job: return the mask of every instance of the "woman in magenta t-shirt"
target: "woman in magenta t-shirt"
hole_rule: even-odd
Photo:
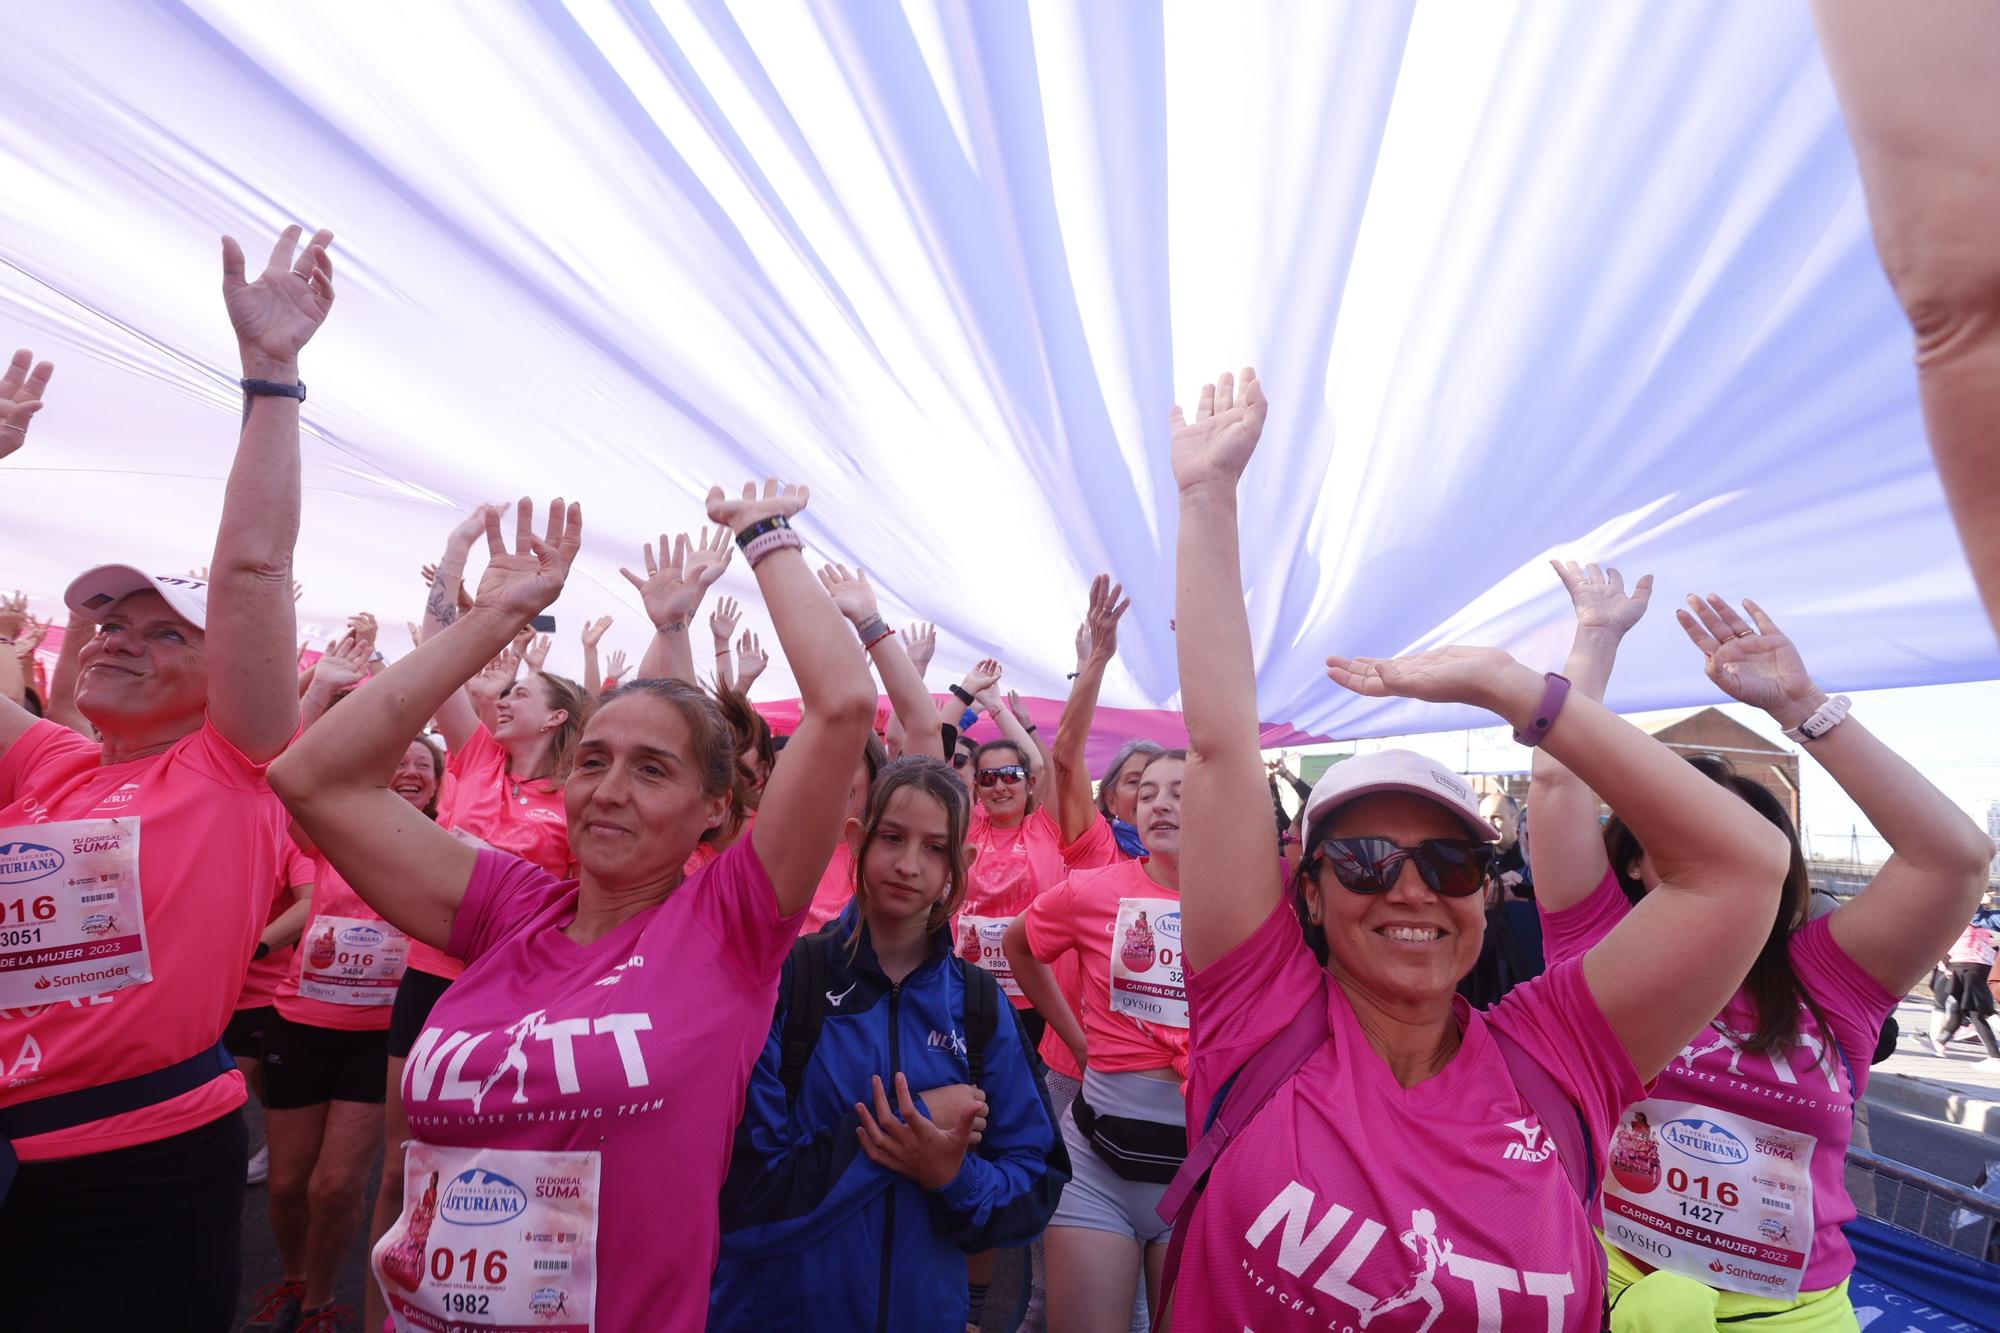
[[[486,525],[490,560],[474,607],[346,704],[342,727],[311,731],[273,769],[272,782],[309,836],[362,897],[399,929],[467,960],[467,969],[433,1010],[404,1067],[404,1099],[413,1140],[402,1163],[410,1207],[376,1248],[375,1271],[405,1327],[434,1327],[465,1316],[558,1329],[698,1331],[719,1241],[716,1201],[752,1065],[767,1033],[779,971],[840,830],[844,793],[821,776],[853,769],[874,716],[875,696],[857,640],[807,568],[788,520],[805,506],[805,490],[769,485],[735,500],[711,491],[708,515],[738,532],[802,694],[804,716],[764,793],[763,815],[749,835],[691,878],[681,872],[696,844],[723,819],[736,760],[731,732],[705,693],[681,682],[639,680],[603,698],[588,717],[563,794],[579,878],[568,882],[506,853],[469,847],[423,819],[381,784],[407,734],[559,594],[581,540],[579,507],[552,506],[546,538],[534,537],[529,501],[521,501],[516,551],[504,549],[496,515]],[[671,1219],[674,1244],[657,1245],[662,1219]]]
[[[65,595],[72,613],[98,626],[81,650],[76,707],[98,729],[101,745],[0,699],[0,846],[10,849],[0,876],[28,914],[4,940],[0,985],[0,1128],[22,1163],[0,1207],[0,1284],[8,1328],[226,1327],[239,1287],[245,1081],[219,1043],[267,915],[284,832],[284,814],[263,782],[263,769],[297,731],[296,638],[290,572],[299,519],[299,354],[333,303],[328,231],[300,246],[301,229],[288,227],[253,282],[236,241],[223,240],[223,293],[243,363],[245,403],[207,580],[151,575],[127,565],[104,565],[78,576]],[[146,1075],[162,1075],[115,1114],[84,1119],[56,1098]],[[24,351],[0,382],[0,402],[37,401],[48,370],[32,372]]]
[[[1890,841],[1893,856],[1867,888],[1843,907],[1809,921],[1810,886],[1797,837],[1784,806],[1764,787],[1710,756],[1694,761],[1694,769],[1785,834],[1790,854],[1781,900],[1756,923],[1757,955],[1743,984],[1669,1063],[1644,1100],[1627,1110],[1611,1160],[1599,1221],[1609,1255],[1614,1328],[1697,1328],[1788,1311],[1798,1328],[1851,1328],[1855,1317],[1845,1290],[1855,1260],[1841,1227],[1857,1214],[1843,1182],[1853,1116],[1883,1022],[1972,912],[1986,883],[1992,844],[1968,817],[1817,687],[1795,646],[1753,602],[1747,621],[1724,599],[1710,595],[1677,613],[1714,683],[1737,700],[1763,709],[1827,769]],[[1651,844],[1615,799],[1610,827],[1598,827],[1599,793],[1551,754],[1537,751],[1531,797],[1537,896],[1551,964],[1582,955],[1642,910],[1662,878]],[[1579,695],[1602,697],[1622,638],[1643,615],[1652,589],[1649,575],[1628,594],[1617,571],[1559,561],[1555,566],[1574,603],[1578,627],[1565,671]],[[1637,1155],[1635,1169],[1621,1169],[1620,1146]]]
[[[1452,647],[1400,660],[1328,658],[1332,679],[1359,693],[1485,707],[1598,783],[1644,833],[1664,876],[1663,889],[1585,956],[1557,965],[1480,1014],[1453,994],[1479,953],[1495,835],[1468,783],[1426,757],[1401,750],[1350,758],[1330,769],[1308,802],[1304,851],[1288,896],[1271,855],[1270,809],[1257,743],[1256,683],[1238,548],[1236,486],[1265,422],[1263,390],[1250,370],[1204,389],[1193,422],[1175,411],[1171,458],[1180,494],[1176,635],[1190,744],[1181,811],[1181,890],[1191,1023],[1190,1125],[1202,1125],[1221,1087],[1307,1006],[1324,1006],[1327,1035],[1226,1148],[1187,1222],[1173,1318],[1183,1330],[1368,1328],[1372,1333],[1483,1327],[1595,1332],[1602,1321],[1602,1262],[1585,1207],[1495,1032],[1545,1073],[1601,1148],[1621,1110],[1729,997],[1752,960],[1784,870],[1786,847],[1777,832],[1658,744],[1588,699],[1573,698],[1497,649]]]

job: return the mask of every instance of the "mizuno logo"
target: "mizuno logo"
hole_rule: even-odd
[[[848,988],[837,995],[830,991],[826,992],[826,999],[831,1006],[839,1007],[845,999],[852,991],[859,982],[849,984]]]

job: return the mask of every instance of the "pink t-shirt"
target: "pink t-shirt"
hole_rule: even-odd
[[[826,870],[821,877],[801,928],[801,934],[815,933],[840,915],[852,898],[854,889],[854,862],[849,844],[843,839],[837,844]]]
[[[1962,963],[1992,965],[1996,957],[1996,937],[1993,931],[1974,925],[1968,925],[1953,945],[1947,957],[1947,962],[1954,964]]]
[[[1206,1330],[1349,1330],[1364,1326],[1372,1333],[1485,1329],[1593,1333],[1601,1327],[1602,1259],[1589,1217],[1512,1080],[1487,1024],[1502,1028],[1545,1067],[1582,1110],[1600,1150],[1621,1107],[1644,1090],[1574,962],[1518,987],[1486,1015],[1454,1001],[1463,1043],[1442,1072],[1404,1089],[1366,1040],[1347,998],[1306,947],[1290,903],[1280,902],[1260,928],[1230,953],[1188,977],[1194,1037],[1188,1124],[1196,1137],[1222,1084],[1309,1002],[1327,1005],[1330,1039],[1270,1100],[1220,1159],[1190,1223],[1176,1298],[1175,1326]]]
[[[1099,815],[1075,843],[1062,844],[1060,852],[1066,872],[1102,868],[1129,859],[1119,847],[1109,822]],[[1073,1080],[1082,1081],[1082,1071],[1068,1047],[1052,1027],[1045,1031],[1039,1046],[1039,1053],[1050,1069]],[[1075,952],[1067,952],[1051,963],[1057,983],[1074,1011],[1082,1014],[1083,994],[1079,958]]]
[[[195,1056],[218,1041],[229,1020],[277,881],[288,818],[263,778],[264,767],[239,753],[208,723],[157,755],[103,766],[101,746],[53,722],[36,723],[0,757],[0,827],[83,819],[136,819],[140,826],[139,872],[153,980],[99,996],[0,1012],[0,1107],[134,1076]],[[90,1154],[152,1142],[199,1127],[243,1105],[243,1077],[233,1068],[197,1089],[147,1108],[14,1143],[21,1160],[34,1161]]]
[[[449,951],[468,960],[467,970],[436,1004],[406,1061],[403,1090],[410,1129],[421,1140],[440,1144],[553,1151],[600,1150],[603,1195],[598,1216],[597,1327],[696,1332],[706,1325],[710,1276],[719,1251],[718,1197],[753,1065],[770,1031],[779,971],[798,933],[803,911],[780,917],[772,884],[747,837],[671,894],[589,946],[578,946],[562,932],[577,910],[577,885],[510,856],[482,850],[454,925]]]
[[[1188,1029],[1143,1021],[1113,1010],[1111,1003],[1111,964],[1115,924],[1122,898],[1179,899],[1178,891],[1161,886],[1145,873],[1144,860],[1128,860],[1112,867],[1074,873],[1027,908],[1026,937],[1036,959],[1049,964],[1069,953],[1076,959],[1082,1001],[1075,1011],[1088,1041],[1091,1066],[1103,1074],[1172,1068],[1185,1080],[1188,1072]]]
[[[1841,1051],[1830,1049],[1824,1028],[1801,1006],[1801,1044],[1775,1057],[1743,1052],[1739,1042],[1756,1028],[1755,1009],[1747,995],[1739,990],[1709,1028],[1659,1075],[1651,1095],[1659,1099],[1698,1103],[1815,1138],[1811,1169],[1814,1235],[1801,1289],[1815,1292],[1836,1286],[1851,1273],[1855,1260],[1841,1227],[1857,1215],[1844,1183],[1845,1159],[1852,1135],[1853,1102],[1865,1094],[1869,1065],[1884,1021],[1897,1000],[1840,949],[1830,934],[1831,914],[1812,920],[1789,936],[1789,954],[1799,981],[1830,1022]],[[1545,951],[1551,964],[1578,957],[1605,937],[1632,909],[1610,871],[1582,903],[1560,912],[1543,911]]]
[[[315,924],[323,915],[375,922],[383,921],[379,914],[367,905],[337,870],[321,856],[313,857],[311,914],[300,947],[294,951],[293,965],[276,992],[275,1006],[279,1014],[289,1022],[338,1031],[385,1031],[390,1025],[392,1005],[344,1005],[300,995],[300,981],[305,957],[312,947]]]
[[[979,850],[969,876],[969,889],[962,910],[983,917],[1012,917],[1022,913],[1037,896],[1057,884],[1065,874],[1060,829],[1044,807],[1027,815],[1019,826],[1007,829],[994,826],[981,807],[975,807],[969,823],[967,842]]]
[[[438,823],[446,829],[464,831],[495,848],[520,857],[560,877],[573,872],[561,786],[543,778],[516,783],[508,772],[509,753],[482,725],[449,759],[446,785],[440,796]],[[450,980],[463,972],[464,963],[428,945],[413,941],[409,958],[409,967]]]
[[[283,981],[293,969],[295,945],[289,944],[267,954],[263,959],[251,961],[234,1008],[239,1012],[272,1004]],[[275,883],[265,927],[289,911],[295,902],[293,886],[313,884],[315,871],[313,861],[287,836],[280,849],[281,871]]]

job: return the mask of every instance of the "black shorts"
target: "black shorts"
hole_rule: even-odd
[[[224,1330],[230,1327],[239,1292],[246,1132],[241,1111],[233,1110],[206,1125],[159,1141],[87,1155],[23,1164],[0,1211],[0,1326],[10,1330],[68,1330],[77,1333],[116,1333],[129,1329]]]
[[[352,1032],[309,1026],[276,1015],[266,1031],[263,1063],[266,1107],[272,1110],[304,1109],[337,1100],[365,1104],[382,1104],[386,1093],[386,1030]]]
[[[225,1030],[224,1042],[234,1058],[261,1061],[266,1031],[277,1018],[275,1005],[265,1005],[238,1010],[232,1016]]]
[[[387,1055],[400,1059],[407,1057],[437,1001],[452,984],[448,979],[412,968],[406,970],[396,992],[388,1034]]]

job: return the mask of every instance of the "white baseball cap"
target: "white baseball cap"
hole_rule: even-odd
[[[1333,765],[1314,785],[1305,807],[1305,823],[1308,830],[1324,813],[1359,797],[1378,792],[1404,792],[1433,800],[1461,819],[1476,840],[1497,841],[1500,834],[1480,812],[1480,797],[1463,777],[1424,755],[1409,750],[1393,749],[1349,758]]]
[[[99,624],[113,605],[133,593],[150,590],[158,592],[176,614],[198,628],[205,629],[208,583],[191,577],[150,575],[134,566],[113,564],[94,567],[75,578],[65,592],[65,603],[72,613]]]

